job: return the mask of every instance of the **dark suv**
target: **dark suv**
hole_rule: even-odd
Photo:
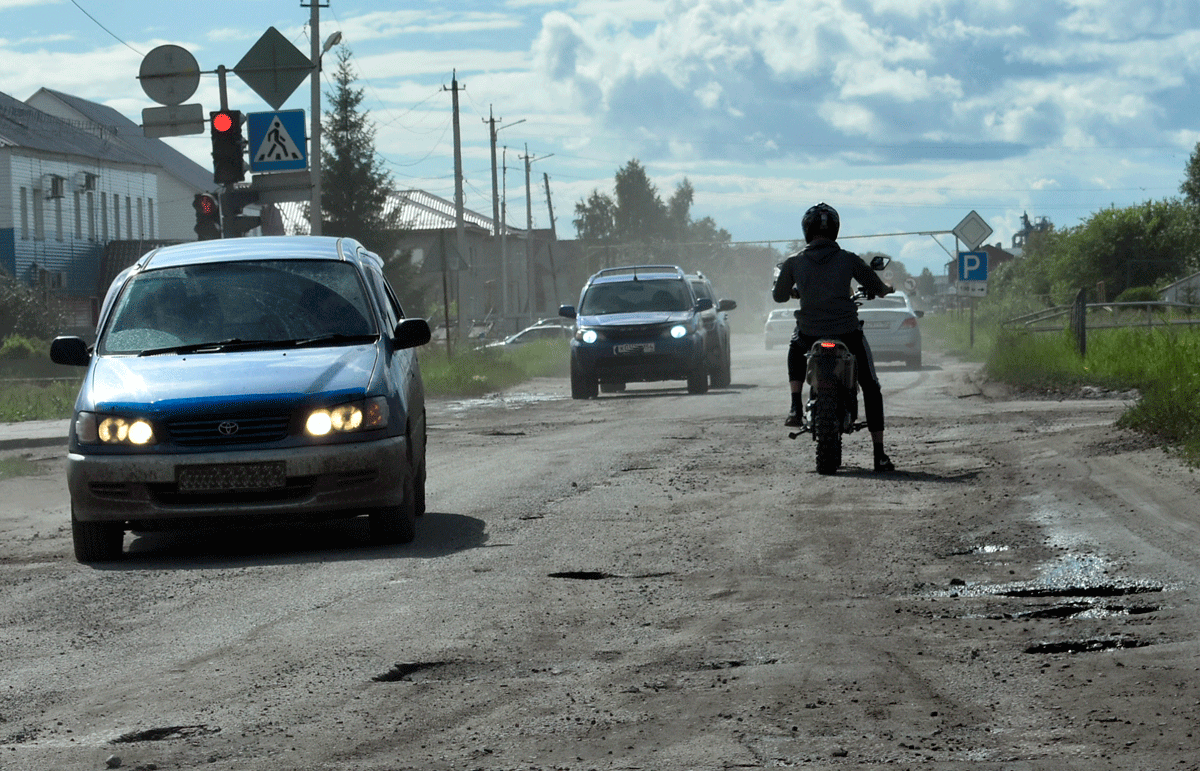
[[[714,365],[708,358],[710,345],[703,313],[714,311],[713,299],[698,297],[682,268],[669,265],[644,265],[601,270],[588,279],[581,292],[578,307],[561,306],[559,315],[575,320],[570,367],[573,399],[595,398],[601,388],[609,393],[623,390],[626,383],[686,379],[689,393],[705,393],[709,386],[709,374]]]
[[[687,276],[698,299],[709,299],[714,307],[700,314],[706,330],[708,349],[706,356],[710,366],[710,385],[715,388],[727,388],[731,382],[731,335],[728,311],[736,309],[737,305],[735,301],[728,299],[718,299],[711,281],[702,273],[698,272]]]

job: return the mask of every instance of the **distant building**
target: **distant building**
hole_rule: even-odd
[[[99,301],[106,287],[107,264],[118,257],[129,262],[158,243],[195,239],[192,200],[194,193],[215,188],[211,173],[158,140],[144,138],[141,128],[112,109],[49,89],[41,89],[25,103],[0,93],[0,268],[27,286],[38,288],[64,302],[73,327],[93,327]]]
[[[578,276],[582,253],[577,241],[558,241],[551,229],[524,230],[510,227],[498,228],[493,218],[468,209],[463,209],[463,242],[461,252],[458,245],[455,203],[422,190],[397,191],[389,201],[385,212],[393,227],[387,238],[391,254],[380,255],[389,260],[406,257],[425,275],[436,292],[442,291],[441,278],[445,267],[446,291],[459,313],[451,322],[464,329],[473,321],[495,322],[497,331],[515,331],[533,320],[556,315],[559,305],[574,302],[585,277]],[[305,234],[309,232],[305,203],[287,202],[278,205],[286,234]],[[527,259],[534,265],[532,278],[526,268]]]
[[[1158,290],[1160,299],[1167,302],[1174,302],[1200,306],[1200,273],[1195,273]]]

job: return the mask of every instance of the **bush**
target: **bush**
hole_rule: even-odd
[[[10,334],[0,344],[0,360],[7,361],[25,361],[33,359],[43,359],[47,357],[50,343],[17,334]]]
[[[1120,293],[1114,302],[1151,302],[1160,300],[1158,291],[1154,287],[1146,286],[1131,287]]]

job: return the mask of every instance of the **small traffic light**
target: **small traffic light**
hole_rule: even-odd
[[[248,205],[257,203],[259,197],[258,192],[245,188],[229,188],[223,193],[221,198],[224,215],[224,237],[238,237],[261,225],[261,216],[256,215],[250,216],[242,213],[244,208]]]
[[[214,181],[219,184],[231,184],[245,179],[244,140],[242,130],[242,112],[234,110],[210,112],[210,118],[212,145],[212,155],[214,163]]]
[[[216,239],[222,237],[220,210],[217,198],[209,193],[198,193],[194,195],[193,205],[196,216],[196,222],[194,228],[199,240],[207,240]]]

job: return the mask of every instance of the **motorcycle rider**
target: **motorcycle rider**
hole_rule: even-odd
[[[840,227],[840,216],[832,206],[822,202],[806,210],[801,223],[807,247],[783,261],[773,289],[773,299],[780,304],[797,297],[800,301],[796,328],[790,343],[787,361],[792,404],[784,425],[802,426],[804,407],[802,395],[807,363],[806,355],[817,339],[830,338],[842,341],[856,358],[859,384],[862,390],[865,415],[874,446],[874,468],[877,473],[893,471],[895,467],[883,449],[884,415],[881,388],[851,293],[851,279],[858,280],[870,297],[883,296],[894,291],[857,255],[839,247],[836,240]]]

